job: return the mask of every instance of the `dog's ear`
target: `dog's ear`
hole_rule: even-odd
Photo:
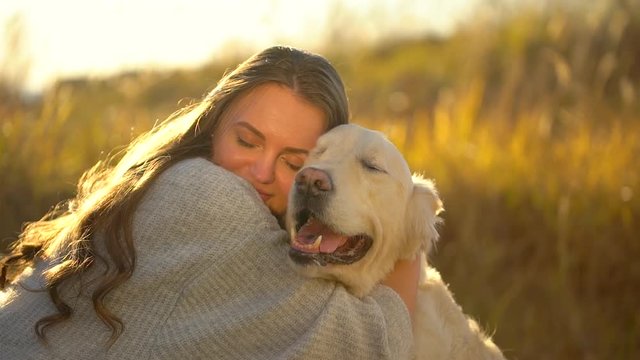
[[[413,184],[413,190],[408,205],[406,219],[406,231],[407,241],[411,244],[418,244],[419,249],[414,246],[410,246],[414,252],[406,255],[412,256],[421,248],[427,255],[439,237],[436,227],[437,224],[442,221],[437,215],[444,210],[442,202],[439,197],[434,184],[431,180],[425,179],[419,175],[415,174],[412,176]]]

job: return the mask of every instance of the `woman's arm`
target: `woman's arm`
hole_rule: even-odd
[[[221,176],[220,169],[211,169],[206,162],[192,162],[167,172],[150,191],[137,219],[140,236],[148,241],[140,251],[156,249],[156,253],[147,257],[159,263],[152,268],[163,273],[169,263],[179,267],[160,279],[173,278],[174,290],[160,300],[165,304],[172,304],[170,309],[165,309],[150,347],[154,358],[244,358],[399,359],[408,358],[412,343],[411,320],[404,304],[392,289],[382,286],[375,288],[371,295],[360,299],[353,296],[341,285],[331,281],[303,278],[289,265],[287,236],[250,186],[230,175]],[[158,298],[156,289],[152,299]]]
[[[382,284],[392,288],[401,297],[405,304],[413,321],[416,304],[417,291],[420,271],[420,257],[416,256],[414,260],[400,260],[396,262],[395,267],[391,273],[383,280]]]

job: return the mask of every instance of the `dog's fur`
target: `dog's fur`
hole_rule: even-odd
[[[311,152],[291,191],[286,222],[291,235],[291,256],[296,269],[306,276],[333,279],[341,282],[356,296],[363,297],[390,272],[398,259],[411,259],[421,253],[422,269],[414,325],[415,352],[418,359],[504,359],[500,351],[487,335],[483,333],[474,321],[466,317],[436,270],[427,265],[426,257],[438,237],[436,226],[440,220],[437,215],[443,207],[433,182],[411,173],[409,167],[397,148],[380,133],[354,125],[342,125],[323,135]],[[312,243],[310,238],[317,235],[325,236]],[[334,245],[329,248],[321,243],[333,241]],[[336,256],[325,253],[336,247]]]

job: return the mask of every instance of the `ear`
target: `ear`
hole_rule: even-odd
[[[444,210],[442,202],[439,197],[434,184],[431,180],[425,179],[419,175],[415,174],[412,176],[413,184],[413,190],[408,205],[406,216],[406,231],[407,241],[411,244],[417,244],[418,248],[412,247],[414,252],[408,256],[413,256],[417,250],[423,250],[427,255],[439,237],[437,232],[436,225],[442,221],[437,215]]]

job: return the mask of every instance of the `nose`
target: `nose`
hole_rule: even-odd
[[[266,157],[265,158],[257,159],[253,164],[251,168],[254,177],[257,181],[261,183],[266,184],[273,182],[275,178],[275,166],[274,161],[272,161]]]
[[[332,191],[333,187],[331,178],[326,171],[311,167],[309,167],[300,171],[296,176],[295,183],[297,191],[310,194],[316,196]]]

